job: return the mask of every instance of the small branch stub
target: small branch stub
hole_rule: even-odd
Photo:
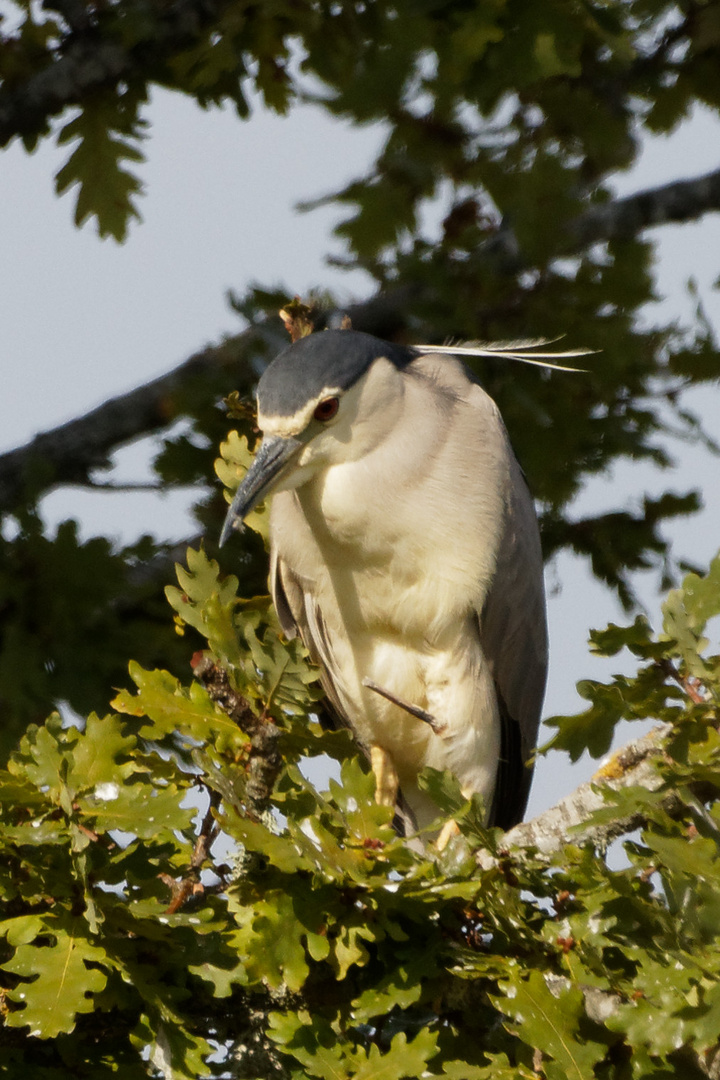
[[[445,730],[445,725],[441,724],[434,716],[425,710],[408,702],[391,692],[383,688],[368,678],[362,679],[362,685],[376,693],[414,717],[429,725],[435,734],[442,735]]]

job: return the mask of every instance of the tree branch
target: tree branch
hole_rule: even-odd
[[[28,498],[37,498],[60,486],[76,484],[88,487],[95,486],[90,474],[95,470],[110,467],[112,454],[123,445],[168,427],[170,423],[205,401],[220,400],[231,386],[243,393],[249,393],[259,373],[255,365],[288,344],[279,320],[269,319],[266,323],[254,326],[217,346],[198,352],[165,375],[109,400],[86,414],[39,435],[24,445],[0,455],[0,514],[10,512]],[[408,299],[408,289],[398,289],[391,299],[382,296],[348,308],[354,327],[381,336],[392,336],[403,318],[402,311]]]
[[[5,86],[0,94],[0,146],[5,146],[16,136],[31,138],[46,131],[50,120],[72,106],[80,105],[94,93],[138,77],[143,78],[148,67],[147,42],[142,38],[131,48],[122,42],[120,25],[115,28],[115,40],[109,35],[103,40],[92,25],[81,26],[62,11],[71,28],[49,54],[50,60],[46,66],[17,85]],[[176,52],[196,42],[203,29],[212,25],[230,4],[232,0],[175,0],[167,5],[155,5],[153,12],[153,50],[156,57],[155,69]],[[3,43],[8,48],[14,43],[11,37]]]
[[[194,847],[189,869],[179,881],[162,872],[159,877],[171,890],[171,901],[165,914],[175,914],[190,897],[204,891],[200,875],[204,864],[210,856],[210,851],[219,834],[219,828],[214,813],[220,804],[221,797],[216,791],[208,790],[209,803]]]
[[[568,228],[568,251],[574,252],[597,242],[631,238],[647,228],[668,224],[694,221],[709,212],[720,211],[720,168],[711,172],[692,179],[676,181],[588,208]]]
[[[124,444],[163,428],[187,411],[190,403],[182,400],[191,388],[202,387],[202,397],[211,399],[218,397],[230,378],[243,389],[249,389],[256,377],[250,359],[254,347],[267,346],[261,331],[250,329],[218,347],[213,347],[197,353],[167,374],[108,401],[84,415],[37,436],[24,446],[0,455],[0,511],[8,511],[28,497],[41,495],[60,485],[71,484],[92,485],[91,474],[94,470],[110,467],[112,453]]]
[[[242,392],[248,392],[257,377],[253,361],[287,344],[278,322],[270,320],[244,331],[219,346],[200,351],[167,374],[108,401],[91,412],[38,436],[23,446],[0,455],[0,513],[10,511],[29,496],[37,497],[63,484],[91,484],[92,470],[109,467],[112,453],[124,444],[159,430],[197,404],[198,390],[206,401],[225,395],[230,382]],[[720,169],[701,177],[665,185],[598,206],[592,206],[567,226],[565,237],[558,240],[558,255],[574,255],[595,242],[632,237],[644,229],[668,223],[695,220],[707,212],[720,211]],[[403,286],[346,308],[354,328],[389,339],[402,335],[406,328],[408,307],[423,299],[421,287]],[[502,232],[482,246],[479,256],[496,272],[517,272],[524,265],[510,232]]]
[[[633,238],[646,229],[663,225],[694,221],[707,213],[720,211],[720,168],[712,172],[691,179],[676,181],[604,203],[591,205],[577,217],[566,224],[563,232],[559,235],[555,255],[559,257],[576,255],[596,243]],[[503,227],[482,246],[479,259],[493,269],[511,274],[532,268],[524,258],[511,229]]]
[[[595,774],[591,780],[581,785],[555,805],[529,821],[520,823],[505,834],[502,841],[503,849],[511,850],[533,848],[542,854],[551,854],[570,841],[589,842],[605,847],[620,836],[625,835],[644,823],[640,813],[599,825],[589,820],[594,813],[606,805],[602,788],[617,791],[627,787],[640,786],[650,791],[657,791],[662,787],[664,780],[655,768],[656,760],[664,754],[663,744],[671,725],[665,724],[655,728],[646,735],[629,743],[614,754]],[[661,805],[670,814],[677,813],[681,804],[677,796],[671,793],[662,798]],[[486,850],[477,854],[479,864],[484,868],[489,868],[497,862]]]

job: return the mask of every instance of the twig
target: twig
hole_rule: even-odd
[[[95,492],[127,493],[148,492],[160,493],[168,490],[166,485],[150,482],[130,482],[124,483],[102,482],[98,482],[91,480],[77,482],[77,486]],[[191,485],[182,485],[185,487],[191,487]]]
[[[166,914],[174,914],[179,910],[190,896],[204,892],[204,887],[200,879],[201,868],[209,856],[211,847],[218,835],[219,829],[213,812],[220,803],[220,793],[210,790],[209,795],[210,802],[202,823],[193,851],[188,873],[179,881],[164,873],[159,875],[160,879],[171,888],[172,900],[166,910]]]
[[[673,663],[667,657],[658,662],[660,668],[681,687],[695,704],[707,704],[706,699],[702,693],[697,687],[700,685],[699,681],[681,675]]]
[[[368,678],[363,678],[362,685],[366,687],[397,706],[414,717],[428,724],[436,734],[440,735],[445,731],[446,725],[442,724],[431,714],[425,710],[409,703],[405,700],[389,691],[381,687]]]

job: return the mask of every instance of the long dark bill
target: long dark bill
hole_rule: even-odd
[[[241,529],[245,518],[270,492],[275,483],[302,447],[301,441],[293,437],[265,436],[250,467],[236,493],[227,513],[219,541],[222,547],[233,529]]]

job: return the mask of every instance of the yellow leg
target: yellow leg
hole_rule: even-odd
[[[436,848],[438,852],[442,852],[453,837],[460,834],[459,827],[455,820],[449,820],[443,827],[440,832],[436,841]],[[472,789],[461,788],[463,796],[469,800],[473,794]]]
[[[396,801],[399,784],[398,777],[392,758],[387,751],[377,745],[372,745],[370,749],[371,767],[376,780],[376,791],[375,798],[377,803],[381,805],[394,806]]]

